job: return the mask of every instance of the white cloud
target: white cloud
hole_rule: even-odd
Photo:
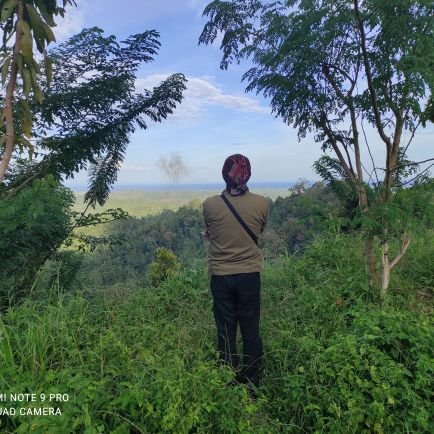
[[[212,82],[210,77],[188,77],[187,88],[184,94],[184,98],[180,106],[177,108],[173,117],[179,120],[194,120],[198,119],[208,106],[218,106],[239,111],[246,112],[267,113],[270,111],[265,107],[261,106],[258,100],[242,95],[226,93],[222,88]],[[148,77],[136,80],[136,89],[139,91],[145,89],[150,89],[163,81],[170,74],[155,74]]]
[[[205,8],[210,2],[209,0],[188,0],[188,6],[196,12],[196,17],[201,17]]]
[[[56,17],[55,21],[57,25],[53,30],[56,37],[56,42],[59,43],[63,42],[75,34],[79,33],[83,29],[85,20],[85,16],[86,12],[82,2],[77,2],[77,7],[70,5],[66,6],[66,10],[64,18],[60,16]]]

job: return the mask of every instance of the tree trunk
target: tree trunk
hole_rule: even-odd
[[[381,248],[381,284],[380,295],[381,299],[385,298],[389,285],[390,281],[390,277],[391,265],[389,259],[389,243],[383,240]]]
[[[387,241],[383,241],[382,245],[381,268],[381,284],[380,295],[383,300],[387,293],[389,287],[391,270],[396,266],[405,253],[410,243],[410,238],[407,232],[404,232],[399,252],[393,261],[390,262],[389,255],[389,244]]]
[[[367,233],[367,237],[365,240],[364,250],[364,254],[366,270],[368,278],[369,286],[373,289],[377,289],[379,286],[379,277],[376,260],[375,249],[375,236]],[[362,212],[366,214],[369,208],[368,199],[367,195],[366,188],[363,184],[358,184],[358,191],[359,205]]]
[[[375,252],[375,237],[369,234],[365,241],[364,252],[366,269],[368,278],[369,285],[371,289],[378,289],[379,285],[379,273],[378,273],[376,257]]]

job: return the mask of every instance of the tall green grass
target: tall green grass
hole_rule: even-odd
[[[173,433],[427,433],[434,432],[432,398],[434,371],[432,305],[429,295],[422,299],[416,295],[421,291],[432,296],[432,287],[428,287],[431,266],[419,266],[427,257],[426,239],[433,241],[433,234],[429,233],[410,247],[406,261],[395,275],[389,300],[381,306],[369,291],[360,255],[362,241],[338,234],[314,242],[300,257],[288,256],[266,265],[262,281],[262,331],[264,344],[263,379],[257,400],[252,400],[244,386],[229,385],[234,376],[230,369],[217,363],[215,332],[206,272],[187,270],[156,288],[135,288],[111,294],[101,292],[47,295],[38,301],[30,300],[4,315],[0,323],[0,392],[68,393],[70,401],[50,404],[61,408],[62,416],[9,416],[0,419],[0,432]]]

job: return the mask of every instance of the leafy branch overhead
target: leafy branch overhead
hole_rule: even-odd
[[[138,127],[146,130],[149,122],[160,122],[173,112],[176,106],[182,99],[182,94],[186,87],[186,78],[181,74],[173,74],[152,90],[139,91],[135,89],[136,76],[141,65],[152,61],[160,46],[158,32],[152,30],[131,36],[119,43],[114,36],[105,36],[100,28],[90,28],[83,31],[50,52],[53,74],[50,86],[43,85],[44,99],[41,103],[35,103],[34,136],[41,153],[41,159],[35,170],[25,176],[39,176],[51,174],[58,178],[69,178],[82,169],[90,167],[90,178],[86,201],[92,205],[105,202],[124,157],[131,133]]]
[[[44,98],[38,76],[41,72],[41,66],[35,58],[33,44],[44,57],[43,66],[48,86],[51,79],[52,73],[51,59],[47,56],[46,47],[56,39],[51,28],[55,26],[54,17],[59,15],[63,17],[67,5],[75,4],[75,0],[63,0],[61,8],[55,0],[2,0],[0,4],[0,27],[3,33],[1,48],[1,69],[2,89],[6,91],[2,98],[2,104],[0,118],[0,127],[5,130],[0,137],[0,149],[2,148],[0,164],[0,181],[2,181],[8,168],[13,152],[17,146],[21,152],[26,147],[31,157],[35,146],[30,141],[32,134],[32,120],[33,114],[29,104],[30,94],[40,104]],[[21,86],[19,98],[15,96],[17,85]],[[16,122],[20,125],[18,135],[15,126]]]

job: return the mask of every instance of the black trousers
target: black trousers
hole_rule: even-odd
[[[214,300],[213,308],[218,336],[218,350],[223,361],[231,365],[234,369],[238,370],[240,362],[236,344],[237,327],[239,323],[243,344],[243,365],[241,377],[246,379],[257,385],[259,380],[262,352],[262,344],[259,327],[260,315],[260,272],[229,275],[211,275],[211,290]]]

